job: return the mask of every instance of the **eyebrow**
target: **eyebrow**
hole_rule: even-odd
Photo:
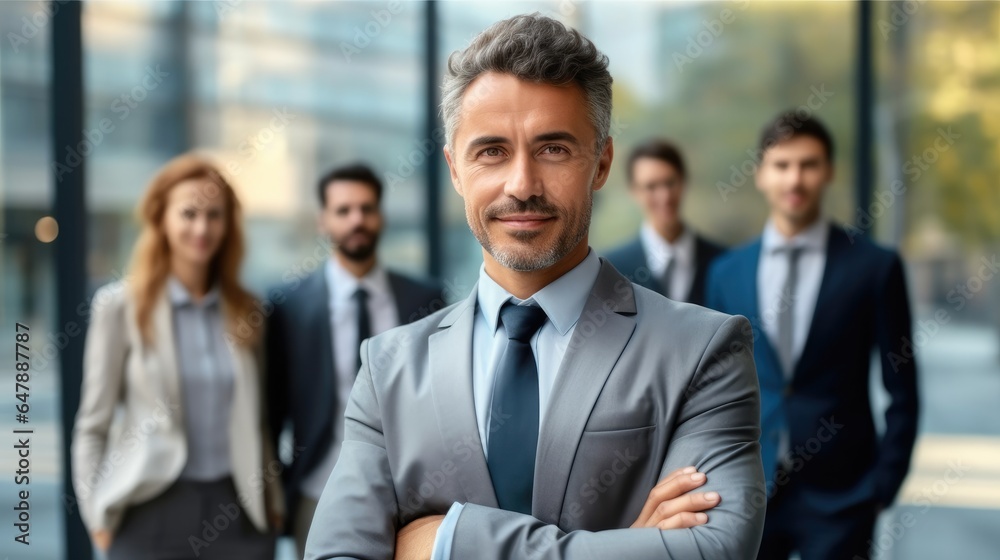
[[[565,131],[555,131],[537,135],[532,139],[532,143],[556,141],[565,141],[579,146],[579,141],[572,133]],[[483,136],[473,139],[468,143],[466,153],[468,153],[478,147],[486,145],[509,143],[510,142],[507,138],[499,136]]]

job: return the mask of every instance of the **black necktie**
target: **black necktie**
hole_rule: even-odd
[[[500,509],[530,514],[531,508],[534,469],[539,426],[539,395],[537,366],[530,345],[531,336],[545,323],[547,318],[543,310],[536,306],[520,306],[508,303],[501,308],[500,315],[509,340],[498,367],[491,409],[488,439],[488,466]]]
[[[788,270],[782,292],[779,298],[778,341],[778,352],[783,366],[786,379],[792,379],[794,368],[793,342],[794,338],[794,309],[797,297],[797,291],[798,259],[802,251],[802,247],[787,247],[780,250],[786,253],[788,257]]]
[[[353,296],[357,306],[357,320],[358,346],[363,341],[371,336],[371,332],[370,319],[368,307],[368,293],[364,288],[359,287]],[[360,371],[361,365],[361,358],[359,350],[357,362],[357,370]]]

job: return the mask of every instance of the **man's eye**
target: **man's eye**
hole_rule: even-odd
[[[501,149],[495,147],[491,147],[484,150],[481,154],[491,157],[498,157],[502,155]]]
[[[182,215],[185,219],[194,219],[196,215],[196,212],[192,209],[188,208],[190,209],[187,209],[183,210]]]
[[[551,146],[547,146],[543,149],[547,152],[545,153],[553,154],[557,154],[567,152],[562,146],[553,145]]]

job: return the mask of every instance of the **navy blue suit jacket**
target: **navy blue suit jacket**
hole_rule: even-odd
[[[329,308],[329,294],[324,267],[320,266],[315,272],[304,278],[296,278],[270,290],[275,306],[267,321],[265,336],[268,393],[267,398],[270,428],[276,443],[286,424],[291,423],[293,447],[292,463],[285,465],[283,475],[287,505],[286,529],[293,527],[292,519],[296,512],[302,480],[322,459],[329,448],[334,432],[334,411],[338,398],[334,369],[332,330]],[[390,271],[388,277],[401,325],[410,323],[446,306],[441,288],[435,284],[410,278]]]
[[[649,270],[641,237],[637,236],[634,240],[622,246],[608,252],[605,257],[614,267],[631,281],[635,283],[664,295],[664,290],[657,278],[652,277]],[[709,266],[716,257],[724,252],[724,248],[710,241],[695,233],[695,259],[696,273],[688,296],[684,301],[703,306],[705,297],[705,286]]]
[[[860,235],[851,237],[842,227],[831,225],[824,272],[813,318],[807,340],[790,382],[786,382],[775,350],[762,328],[758,305],[757,272],[761,243],[760,239],[717,258],[709,271],[707,306],[726,313],[747,316],[754,330],[754,355],[761,393],[762,453],[769,493],[789,480],[775,479],[780,431],[783,425],[789,427],[791,460],[789,475],[815,509],[832,512],[868,501],[888,506],[893,500],[907,472],[917,431],[918,405],[917,374],[911,346],[911,317],[902,262],[896,252],[877,246]],[[869,379],[873,349],[878,348],[884,385],[892,399],[886,413],[886,431],[880,440],[876,433],[870,406]]]

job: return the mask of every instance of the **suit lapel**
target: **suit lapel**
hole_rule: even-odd
[[[540,429],[534,481],[532,513],[545,523],[558,524],[561,514],[573,461],[588,419],[609,376],[636,327],[634,294],[631,284],[604,259],[596,282],[574,331],[554,384],[543,424]],[[602,314],[607,318],[603,323],[590,319]]]
[[[180,374],[177,362],[175,338],[174,340],[172,309],[166,287],[161,290],[153,315],[154,335],[154,351],[163,370],[163,376],[169,406],[183,406],[181,397]]]
[[[695,241],[694,260],[695,274],[685,301],[700,304],[704,296],[701,292],[705,282],[705,276],[707,272],[708,262],[708,253],[707,248],[701,237],[695,234]]]
[[[320,417],[322,422],[332,422],[334,405],[338,398],[332,343],[332,332],[329,301],[329,289],[326,282],[325,267],[320,267],[313,275],[308,278],[302,288],[304,297],[300,301],[303,325],[306,327],[301,331],[305,335],[301,342],[300,351],[304,352],[303,356],[316,356],[319,367],[315,371],[315,377],[303,380],[299,385],[305,393],[299,402],[312,402],[315,410],[325,411]],[[312,433],[323,434],[325,430],[319,429]]]
[[[841,265],[849,247],[846,237],[839,228],[830,223],[830,230],[827,242],[827,251],[822,279],[805,345],[795,366],[793,380],[804,370],[808,367],[810,357],[819,354],[819,349],[824,340],[836,340],[835,334],[829,331],[833,326],[822,318],[834,315],[832,308],[840,304],[840,299],[833,296],[838,287],[843,285],[850,280],[845,274],[848,268]]]
[[[752,322],[754,331],[754,351],[758,361],[767,361],[773,367],[758,368],[758,378],[761,383],[779,387],[784,385],[784,375],[775,350],[767,334],[763,329],[762,318],[759,308],[759,297],[758,274],[762,244],[759,239],[749,247],[744,270],[735,278],[748,278],[750,282],[736,283],[735,289],[741,290],[741,297],[746,304],[745,308],[749,310],[749,317]]]
[[[411,322],[409,319],[417,310],[412,309],[415,298],[411,298],[406,289],[403,279],[391,271],[387,271],[387,275],[397,314],[397,318],[396,325],[402,325]]]
[[[488,468],[478,427],[472,383],[472,356],[473,330],[478,288],[474,285],[471,295],[443,318],[438,326],[440,330],[429,336],[429,372],[436,415],[444,448],[452,452],[465,447],[471,452],[471,457],[465,466],[457,470],[456,474],[466,494],[467,501],[495,508],[499,507]]]

